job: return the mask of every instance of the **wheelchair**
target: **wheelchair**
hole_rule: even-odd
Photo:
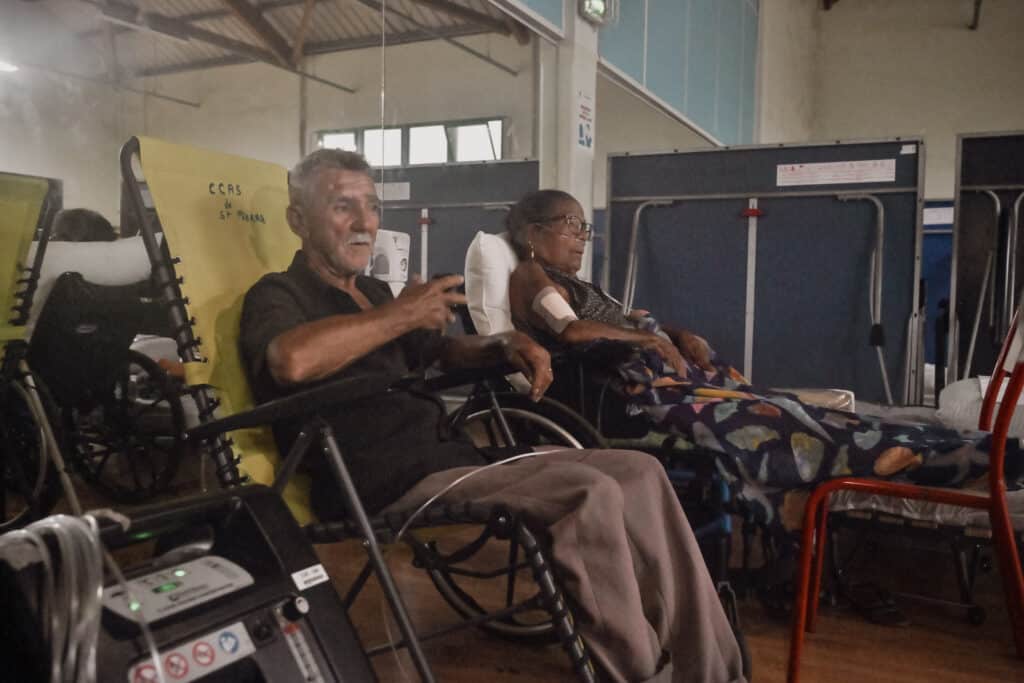
[[[558,420],[568,411],[548,399],[537,412],[505,395],[502,376],[509,371],[452,373],[433,378],[362,378],[332,383],[254,407],[239,357],[237,339],[242,297],[249,286],[265,273],[284,270],[299,243],[283,221],[287,199],[285,169],[275,165],[137,137],[121,149],[122,176],[140,222],[159,303],[168,317],[183,362],[184,388],[198,410],[199,425],[183,431],[184,442],[199,449],[214,461],[219,482],[225,489],[249,483],[269,484],[282,496],[314,544],[359,538],[369,557],[342,601],[350,608],[371,576],[376,574],[401,633],[401,641],[368,648],[371,655],[406,646],[422,680],[434,680],[419,643],[459,628],[476,627],[513,640],[560,642],[580,680],[595,681],[597,674],[543,545],[541,531],[506,506],[434,504],[413,520],[411,512],[369,517],[358,498],[333,432],[318,413],[354,400],[368,400],[378,393],[422,389],[440,391],[469,384],[472,401],[450,418],[450,427],[472,434],[479,444],[502,448],[547,445],[570,447],[604,445],[600,435],[584,426],[578,431]],[[399,540],[411,547],[414,564],[427,571],[440,593],[464,620],[427,634],[416,634],[383,557],[380,544]],[[329,459],[349,514],[343,521],[317,522],[308,504],[308,479],[298,468],[306,451],[318,444]],[[268,427],[275,420],[301,416],[309,420],[289,454],[280,458]],[[208,176],[228,179],[247,188],[246,196],[232,198],[232,211],[224,211],[223,200],[207,194]],[[502,595],[496,604],[483,604],[474,591],[480,581],[501,581]],[[481,528],[472,541],[447,533],[452,525]],[[231,259],[220,258],[230,248]]]
[[[60,414],[64,448],[71,466],[91,486],[116,503],[139,504],[167,491],[185,454],[185,406],[178,386],[155,360],[130,348],[136,334],[166,334],[165,310],[154,302],[149,282],[118,286],[90,284],[79,272],[66,272],[58,277],[42,307],[28,347],[27,359],[49,388]]]

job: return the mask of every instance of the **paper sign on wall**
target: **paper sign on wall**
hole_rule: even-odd
[[[896,159],[876,159],[851,161],[777,165],[777,186],[798,186],[888,182],[896,182]]]
[[[578,89],[577,94],[577,143],[579,147],[592,151],[593,143],[594,101],[593,95]]]
[[[954,217],[954,207],[949,206],[945,207],[929,207],[924,209],[923,214],[923,222],[925,226],[942,225],[952,225]]]

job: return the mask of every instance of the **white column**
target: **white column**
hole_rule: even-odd
[[[588,218],[592,218],[593,200],[594,137],[597,123],[595,119],[596,99],[598,30],[594,26],[578,16],[575,2],[568,2],[566,13],[566,36],[557,49],[557,88],[556,139],[555,143],[557,188],[570,193],[581,203]],[[581,278],[589,280],[592,272],[592,250],[589,244],[580,273]]]

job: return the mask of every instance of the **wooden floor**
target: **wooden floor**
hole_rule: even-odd
[[[816,633],[808,635],[802,669],[803,683],[885,682],[890,683],[1024,683],[1024,661],[1014,655],[998,572],[993,570],[978,577],[978,600],[988,611],[988,621],[980,627],[969,625],[963,616],[943,608],[902,600],[898,604],[914,622],[909,627],[887,627],[871,624],[850,608],[824,607]],[[543,683],[576,680],[560,647],[509,643],[476,630],[463,630],[425,643],[426,653],[438,681],[456,683]],[[899,541],[873,551],[862,557],[858,570],[893,590],[913,590],[947,596],[955,595],[952,564],[947,556],[906,550]],[[789,639],[789,623],[768,618],[756,599],[741,602],[741,623],[753,656],[754,682],[767,683],[785,680]],[[412,567],[406,545],[387,546],[387,560],[420,633],[452,623],[458,619],[423,571]],[[352,617],[365,645],[372,646],[388,641],[388,628],[398,638],[375,579],[371,579],[352,610]],[[318,552],[341,595],[364,563],[365,553],[356,541],[318,547]],[[371,659],[382,683],[419,681],[406,653],[385,652]],[[86,509],[108,504],[82,483],[77,487]],[[197,492],[193,468],[187,467],[178,495]],[[502,589],[496,588],[478,599],[501,599]]]
[[[806,683],[843,683],[868,681],[950,683],[1024,681],[1024,660],[1015,658],[997,572],[993,571],[979,578],[980,600],[989,612],[988,621],[980,627],[969,625],[963,617],[939,607],[900,600],[899,604],[913,621],[909,627],[887,627],[871,624],[850,609],[825,608],[816,633],[808,636],[801,676]],[[474,630],[453,633],[425,644],[425,651],[439,681],[474,683],[552,682],[575,680],[559,647],[512,644]],[[784,681],[789,639],[789,624],[766,617],[760,605],[752,598],[741,605],[742,624],[753,656],[755,682]],[[392,546],[387,559],[419,630],[429,630],[455,621],[454,613],[438,594],[423,571],[410,567],[410,552],[403,546]],[[370,584],[353,609],[353,618],[366,645],[379,644],[386,636],[386,607],[376,584]],[[342,593],[359,568],[364,553],[356,543],[320,547],[321,558]],[[418,681],[408,655],[387,652],[372,659],[381,681]],[[920,573],[930,571],[929,566],[919,566]]]

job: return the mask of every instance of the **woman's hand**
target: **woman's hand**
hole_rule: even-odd
[[[708,371],[714,371],[715,369],[711,362],[711,348],[707,341],[701,337],[688,331],[683,330],[678,333],[676,341],[683,357],[687,360],[701,368]]]
[[[677,374],[686,378],[688,369],[686,362],[675,345],[658,335],[650,332],[641,343],[642,348],[647,348],[657,353]]]

